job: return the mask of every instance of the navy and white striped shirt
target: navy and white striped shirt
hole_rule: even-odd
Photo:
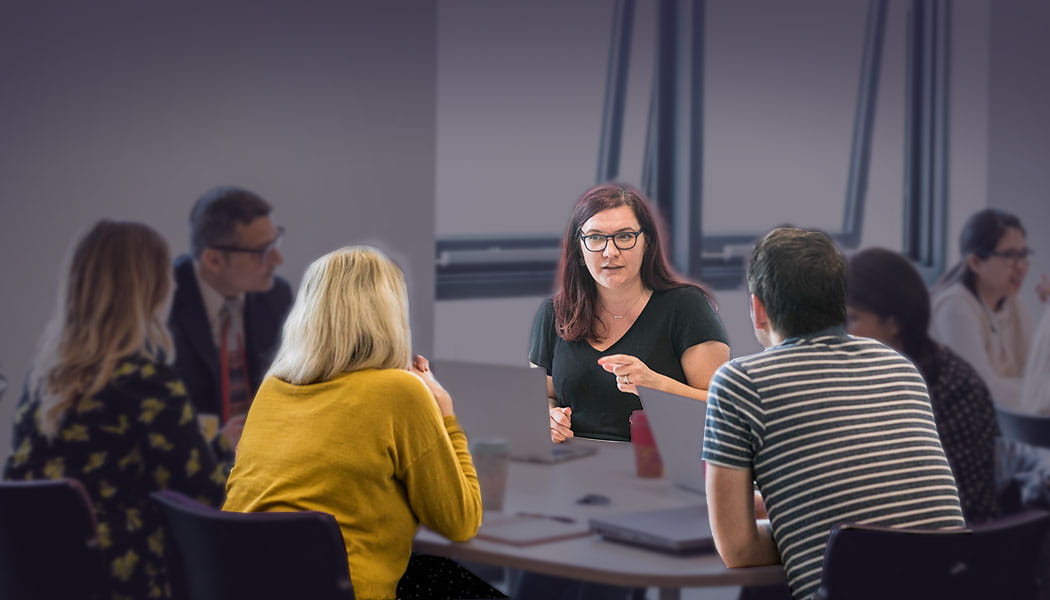
[[[726,363],[713,376],[709,390],[703,459],[718,466],[750,469],[763,496],[770,519],[772,532],[795,598],[807,598],[818,589],[827,536],[833,524],[849,522],[886,526],[938,529],[964,527],[956,484],[942,448],[924,381],[911,362],[888,347],[869,339],[850,337],[838,326],[807,337],[793,338],[763,352]]]

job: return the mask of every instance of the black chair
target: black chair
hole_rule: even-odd
[[[258,513],[241,513],[221,511],[202,504],[174,491],[160,491],[150,495],[162,512],[167,534],[167,563],[176,597],[191,600],[229,600],[269,598],[307,598],[319,600],[350,600],[354,598],[343,539],[336,521],[330,514],[310,511]]]
[[[82,484],[72,479],[15,481],[0,481],[0,598],[8,600],[93,599],[109,597],[108,572],[97,542],[97,524],[93,508]]]
[[[954,600],[982,600],[1004,598],[1023,600],[1039,598],[1047,583],[1040,576],[1047,558],[1045,544],[1050,525],[1050,512],[1030,511],[964,530],[918,530],[843,524],[832,529],[825,552],[821,586],[815,597],[820,600],[852,600],[883,599],[902,600],[950,598]]]
[[[1050,448],[1050,415],[1037,415],[1017,413],[1010,410],[996,406],[996,413],[1001,433],[1004,438],[1018,441],[1039,447]]]

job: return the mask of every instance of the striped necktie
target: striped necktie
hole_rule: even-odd
[[[230,417],[246,413],[251,400],[247,375],[243,336],[234,323],[234,311],[239,309],[236,299],[226,299],[219,312],[220,338],[220,359],[222,403],[222,422],[225,423]]]

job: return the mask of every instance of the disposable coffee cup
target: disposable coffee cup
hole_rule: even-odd
[[[509,442],[504,439],[489,438],[476,440],[470,444],[471,453],[479,481],[481,492],[483,508],[487,511],[502,511],[507,484],[510,451]]]

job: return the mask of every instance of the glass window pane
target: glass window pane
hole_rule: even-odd
[[[799,2],[706,2],[704,159],[703,218],[706,232],[755,232],[786,222],[833,231],[841,230],[864,39],[867,3],[836,0],[807,0]]]

